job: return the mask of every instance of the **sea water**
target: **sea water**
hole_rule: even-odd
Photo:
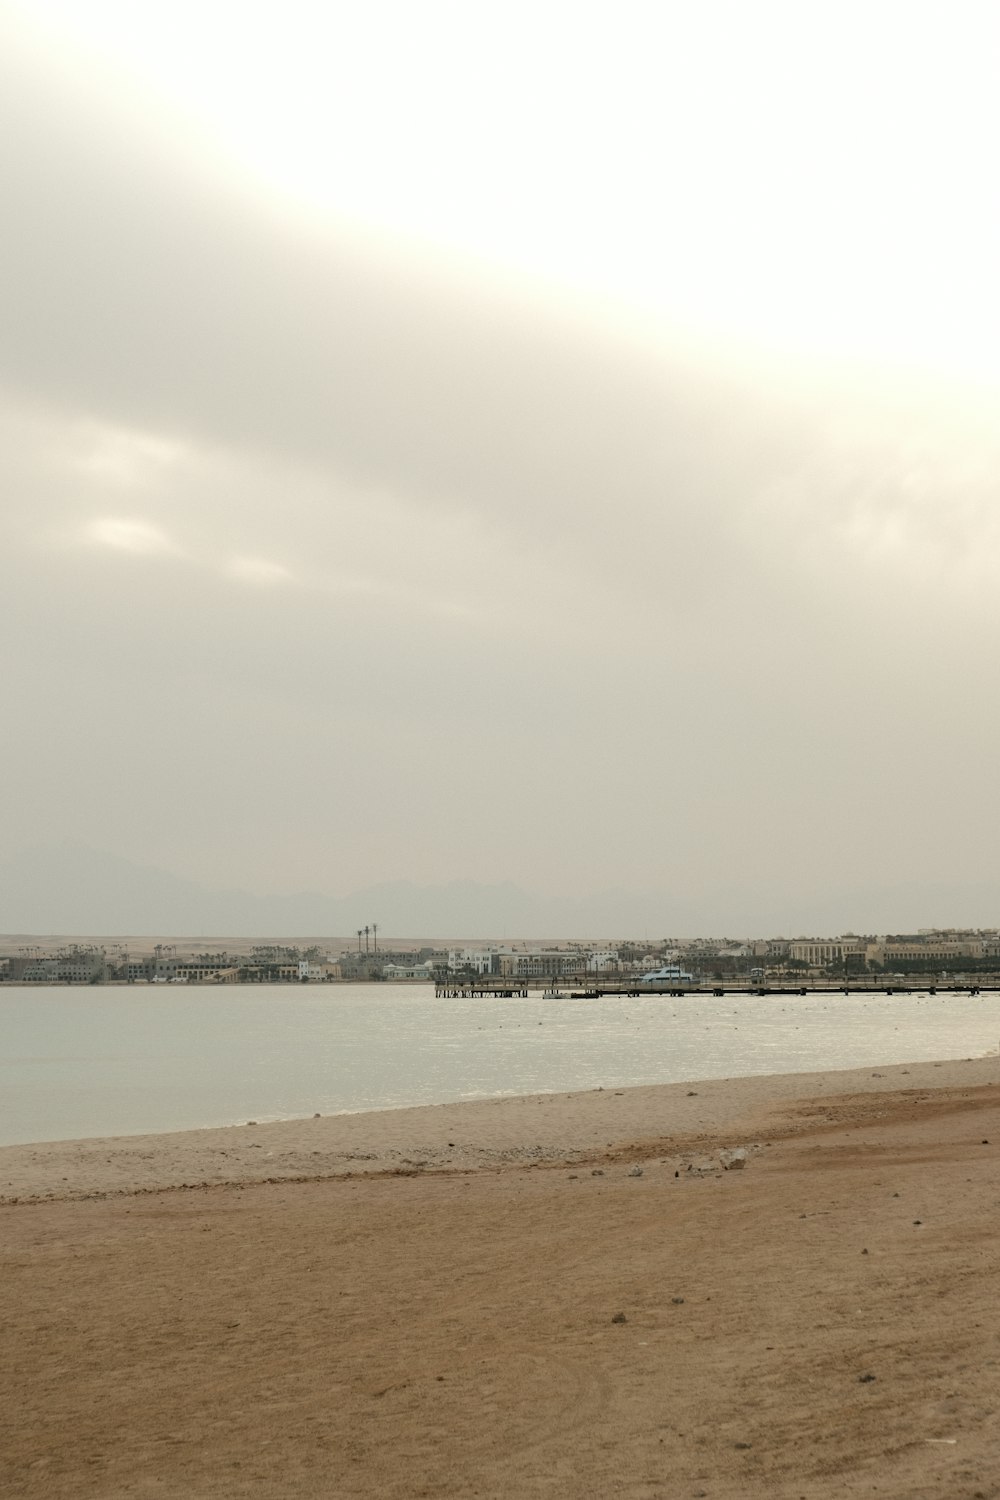
[[[0,1144],[140,1133],[549,1091],[566,1091],[978,1056],[997,1049],[1000,1034],[1000,995],[607,997],[602,999],[438,999],[427,985],[310,985],[262,986],[0,987]]]

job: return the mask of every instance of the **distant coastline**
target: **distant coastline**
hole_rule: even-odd
[[[108,985],[405,983],[505,989],[568,988],[585,993],[628,991],[632,986],[684,991],[785,993],[832,989],[991,989],[1000,986],[1000,929],[929,929],[907,934],[843,934],[823,937],[665,938],[654,940],[413,940],[387,939],[380,923],[368,922],[351,937],[281,940],[127,937],[0,937],[0,985]]]

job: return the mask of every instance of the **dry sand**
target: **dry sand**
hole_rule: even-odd
[[[870,1496],[950,1500],[1000,1497],[1000,1181],[1000,1063],[997,1059],[507,1100],[170,1135],[0,1150],[3,1340],[0,1364],[0,1493],[5,1497],[317,1497],[709,1496],[714,1498]],[[719,1151],[745,1147],[745,1167],[722,1171]]]

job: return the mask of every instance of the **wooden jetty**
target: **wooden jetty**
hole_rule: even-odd
[[[641,996],[650,994],[706,996],[722,997],[728,995],[786,996],[879,994],[883,995],[938,994],[956,994],[975,995],[1000,992],[1000,975],[993,974],[985,976],[878,976],[870,975],[833,979],[815,979],[803,981],[794,978],[752,979],[735,978],[722,981],[699,981],[684,985],[668,982],[661,985],[637,983],[634,977],[615,983],[603,983],[574,989],[571,993],[577,998],[600,998],[605,995]]]
[[[567,998],[640,997],[654,995],[675,997],[698,996],[722,997],[731,995],[802,997],[824,995],[863,995],[960,994],[973,996],[1000,993],[1000,974],[987,975],[935,976],[867,975],[836,979],[816,978],[803,981],[796,978],[778,977],[767,979],[728,978],[721,981],[651,984],[640,983],[634,975],[595,983],[583,975],[563,975]],[[528,982],[497,976],[457,977],[448,975],[435,980],[435,995],[446,998],[527,998],[530,990],[553,983],[550,976],[529,987]]]
[[[527,998],[529,991],[526,983],[497,976],[478,976],[473,979],[450,976],[435,980],[435,996],[446,998],[478,998],[483,997],[518,998]]]

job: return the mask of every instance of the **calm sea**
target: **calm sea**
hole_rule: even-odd
[[[437,999],[428,987],[338,986],[0,989],[0,1144],[149,1132],[508,1095],[956,1058],[996,1051],[1000,1040],[1000,996],[638,998],[617,997],[600,1000]]]

